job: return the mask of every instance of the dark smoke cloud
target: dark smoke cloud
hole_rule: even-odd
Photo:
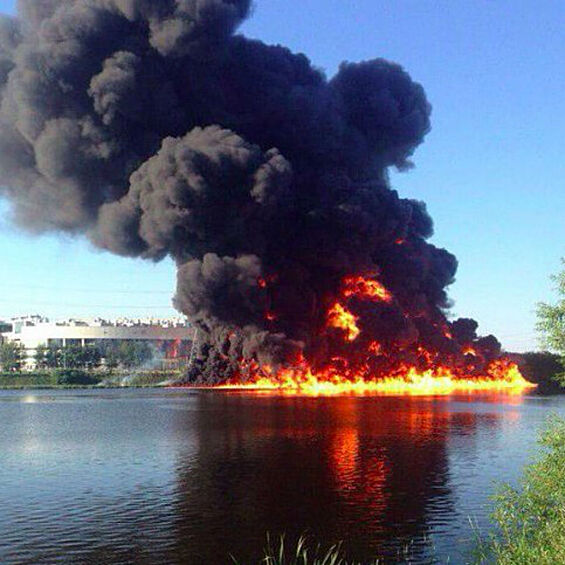
[[[196,127],[183,138],[165,138],[159,151],[130,176],[128,193],[119,201],[102,205],[93,239],[101,246],[123,255],[138,254],[153,258],[160,258],[170,253],[179,261],[184,258],[203,257],[209,253],[236,256],[243,253],[263,250],[266,244],[263,225],[271,221],[288,196],[292,180],[292,169],[290,164],[275,148],[263,153],[259,147],[251,144],[231,131],[214,125],[203,129]],[[255,287],[260,270],[255,273]]]
[[[423,90],[400,66],[381,59],[343,65],[330,81],[302,55],[233,34],[250,11],[250,0],[19,0],[17,17],[0,20],[0,192],[12,202],[16,221],[27,230],[84,233],[99,247],[124,256],[139,256],[155,260],[171,255],[178,265],[178,290],[173,303],[201,329],[196,369],[206,380],[226,376],[244,358],[266,363],[290,363],[302,352],[315,365],[340,347],[321,331],[325,311],[337,293],[344,274],[376,272],[397,298],[393,305],[354,305],[370,335],[403,349],[421,340],[453,355],[455,346],[444,339],[446,288],[455,279],[456,258],[426,241],[432,234],[432,222],[423,203],[400,198],[388,185],[388,167],[409,168],[412,153],[430,129],[430,108]],[[460,345],[477,339],[473,322],[461,321],[452,326],[455,339]],[[489,341],[484,348],[495,356],[498,345]]]

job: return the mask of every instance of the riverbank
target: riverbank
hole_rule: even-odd
[[[109,371],[101,369],[68,369],[59,368],[32,372],[0,372],[0,390],[91,388],[108,387],[106,388],[125,387],[135,388],[144,387],[157,387],[166,386],[181,380],[183,376],[181,369],[171,370],[143,369],[122,370],[116,369]],[[520,355],[516,360],[519,364],[520,370],[526,379],[537,386],[535,394],[546,395],[565,394],[565,377],[563,377],[563,365],[559,356],[546,352],[534,352]]]
[[[0,390],[52,389],[87,389],[128,387],[133,388],[160,387],[167,386],[179,378],[179,371],[152,370],[125,372],[92,372],[77,370],[55,370],[53,371],[22,373],[0,373]]]

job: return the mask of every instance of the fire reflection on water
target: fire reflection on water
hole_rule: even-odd
[[[215,555],[210,563],[221,563],[220,553],[230,551],[245,561],[260,557],[251,550],[263,547],[265,533],[285,533],[291,538],[306,532],[325,542],[346,541],[346,547],[356,559],[362,560],[382,556],[392,559],[405,543],[413,542],[414,563],[427,552],[425,541],[433,531],[437,520],[445,519],[455,507],[453,487],[450,482],[449,441],[453,435],[465,435],[470,446],[478,430],[487,428],[494,432],[508,416],[508,410],[501,410],[499,404],[512,397],[512,407],[520,403],[519,397],[485,396],[485,411],[470,411],[456,398],[433,399],[357,397],[311,398],[211,392],[201,394],[197,417],[203,419],[198,426],[199,448],[190,472],[182,471],[180,491],[190,493],[182,505],[183,515],[179,522],[179,539],[189,535],[191,541],[190,555]],[[496,409],[487,409],[496,398]],[[196,521],[199,536],[193,536]],[[460,407],[456,410],[450,409],[453,402]],[[514,418],[520,411],[511,410]]]
[[[367,457],[363,457],[359,423],[358,403],[349,398],[349,402],[343,402],[336,409],[336,415],[342,421],[348,422],[345,426],[338,428],[328,442],[328,458],[330,471],[335,479],[337,489],[345,499],[353,494],[356,499],[361,498],[365,500],[372,516],[373,520],[381,521],[385,510],[388,496],[386,489],[386,478],[389,471],[385,450],[378,450]]]
[[[288,542],[305,531],[325,545],[344,540],[350,556],[364,563],[376,556],[388,556],[386,563],[397,563],[396,552],[412,542],[412,565],[431,563],[425,539],[431,537],[440,563],[461,563],[462,539],[472,536],[466,517],[473,516],[486,528],[488,498],[494,480],[515,480],[535,439],[535,431],[551,407],[565,411],[562,399],[481,395],[449,397],[305,397],[219,392],[97,390],[93,391],[5,392],[0,399],[0,409],[6,417],[0,435],[2,480],[0,523],[0,562],[4,564],[57,562],[65,546],[69,560],[87,563],[188,563],[192,565],[226,565],[231,552],[242,563],[258,563],[266,534],[287,533]]]

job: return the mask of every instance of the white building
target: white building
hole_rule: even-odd
[[[142,320],[121,319],[116,321],[109,321],[98,319],[90,322],[83,320],[73,319],[57,322],[51,322],[47,319],[40,316],[29,316],[12,319],[1,328],[7,331],[0,333],[1,341],[20,343],[26,351],[24,367],[29,370],[34,370],[36,363],[35,358],[37,347],[42,346],[60,348],[71,346],[79,346],[83,347],[101,345],[112,341],[119,342],[130,340],[137,341],[149,341],[160,345],[165,351],[168,346],[176,348],[176,344],[192,342],[196,331],[181,319],[161,320],[154,319]]]

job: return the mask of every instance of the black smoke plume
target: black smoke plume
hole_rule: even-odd
[[[0,192],[12,202],[15,219],[25,229],[85,234],[98,246],[117,254],[158,260],[171,255],[178,267],[178,285],[174,303],[199,329],[199,345],[191,377],[210,382],[230,376],[243,358],[273,365],[291,364],[303,356],[315,367],[346,348],[348,357],[355,361],[359,344],[345,344],[324,330],[326,312],[338,293],[345,274],[375,275],[396,297],[390,304],[353,302],[350,306],[360,318],[362,341],[377,340],[396,358],[413,359],[418,344],[462,364],[465,345],[473,343],[487,360],[498,356],[500,346],[493,337],[477,341],[475,322],[463,319],[449,325],[444,314],[449,305],[446,288],[454,280],[457,263],[453,255],[428,243],[433,225],[423,203],[402,198],[389,186],[387,169],[411,167],[410,156],[430,129],[430,107],[423,90],[400,66],[381,59],[357,63],[343,63],[335,76],[329,80],[302,55],[235,34],[240,23],[250,14],[251,0],[19,0],[17,17],[3,17],[0,23]],[[378,370],[382,355],[372,360]]]

